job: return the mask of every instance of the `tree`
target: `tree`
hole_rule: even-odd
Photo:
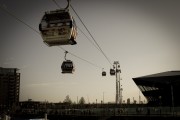
[[[64,103],[71,104],[72,102],[72,101],[69,96],[70,95],[67,95],[63,102]]]
[[[79,101],[79,104],[85,104],[85,100],[84,97],[81,97]]]

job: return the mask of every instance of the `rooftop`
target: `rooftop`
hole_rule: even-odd
[[[160,77],[169,77],[176,76],[180,76],[180,71],[166,71],[168,72],[163,72],[149,75],[138,77],[136,78],[152,78],[157,77],[155,78]]]

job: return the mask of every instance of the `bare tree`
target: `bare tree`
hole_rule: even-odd
[[[71,104],[72,102],[72,101],[69,96],[70,95],[67,95],[63,102],[64,103]]]

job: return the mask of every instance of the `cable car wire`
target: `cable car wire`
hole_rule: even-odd
[[[70,6],[80,21],[82,23],[86,30],[86,29],[90,36],[90,35],[94,42],[95,42],[96,45],[95,45],[91,42],[103,55],[109,63],[111,66],[113,66],[109,58],[107,56],[103,51],[91,33],[90,33],[90,31],[88,30],[87,26],[84,23],[81,18],[79,16],[73,7],[72,7],[71,3]],[[61,8],[58,3],[56,2],[56,0],[53,0],[54,3],[55,3],[57,7]],[[82,32],[82,30],[80,30],[83,34],[86,36],[86,35]],[[89,40],[89,39],[88,39]],[[97,45],[97,46],[96,46]]]
[[[110,64],[111,66],[112,64],[107,56],[103,51],[99,45],[96,41],[95,39],[90,32],[84,23],[75,10],[72,6],[71,4],[70,6],[78,18],[85,28],[91,37],[94,41],[97,46],[95,46],[104,56]],[[55,1],[57,0],[53,0],[53,1],[57,6],[57,7],[61,8],[57,2]],[[82,31],[81,29],[80,31],[86,36]],[[89,40],[89,39],[88,38],[88,40]],[[92,42],[91,41],[91,43],[92,43]],[[94,45],[94,44],[93,43],[93,45]]]
[[[58,8],[61,8],[59,5],[56,1],[57,0],[52,0],[56,5]]]
[[[20,19],[15,15],[11,13],[13,12],[11,12],[6,8],[2,5],[0,5],[0,7],[3,11],[7,13],[11,16],[15,18],[15,19],[23,24],[38,34],[40,34],[40,32],[35,29]]]
[[[5,8],[1,5],[0,4],[0,8],[6,13],[18,21],[23,24],[30,29],[39,35],[41,35],[40,32],[39,32],[34,28],[32,27],[21,19],[15,15],[9,10],[6,8]],[[89,62],[89,61],[82,58],[68,51],[69,52],[68,53],[77,58],[90,64],[91,65],[95,66],[93,67],[101,68],[101,69],[103,68],[91,62]],[[63,51],[67,51],[67,50],[62,47],[59,46],[59,49],[60,47]]]
[[[79,59],[81,59],[81,60],[86,62],[98,68],[102,69],[103,68],[95,64],[84,59],[68,51],[69,54]],[[58,47],[64,51],[66,51],[63,47],[59,46]]]
[[[75,10],[72,6],[71,4],[70,6],[79,19],[89,34],[94,41],[96,45],[97,45],[99,49],[97,49],[101,51],[101,52],[107,60],[111,66],[112,64],[107,56],[103,51],[93,36],[87,27],[79,16]]]
[[[96,43],[93,43],[90,39],[82,30],[80,30],[82,29],[77,26],[78,29],[87,39],[94,47],[100,51],[99,48],[94,44]],[[63,8],[55,1],[57,0],[52,0],[59,9]]]
[[[78,30],[81,31],[81,32],[87,39],[95,48],[99,50],[99,49],[90,39],[77,25]]]
[[[87,39],[87,41],[88,39],[90,43],[93,44],[94,48],[95,46],[97,50],[98,49],[99,51],[99,49],[90,39],[77,25],[78,30],[80,30],[80,31]],[[90,62],[77,56],[74,54],[69,52],[70,55],[71,53],[71,55],[80,59],[87,62],[92,65],[102,69],[103,68]],[[53,0],[53,1],[57,7],[61,9],[61,6],[55,1],[57,0]],[[59,46],[59,48],[60,48],[65,51],[65,49]]]

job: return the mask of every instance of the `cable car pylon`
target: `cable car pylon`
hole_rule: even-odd
[[[122,94],[120,81],[121,79],[120,80],[120,75],[121,71],[119,61],[114,61],[114,65],[116,80],[116,92],[115,103],[118,104],[118,103],[121,104],[122,100]],[[118,76],[119,73],[119,78]]]

